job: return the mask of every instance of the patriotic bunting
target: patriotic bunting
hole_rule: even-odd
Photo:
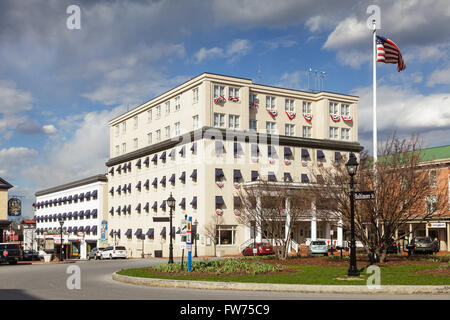
[[[222,96],[220,96],[214,99],[214,103],[223,103],[227,100]]]
[[[294,112],[286,111],[286,113],[290,120],[294,119],[296,115],[296,113]]]
[[[233,185],[235,189],[240,189],[240,184],[238,183],[234,183],[234,185]]]
[[[277,112],[276,110],[271,109],[267,107],[266,108],[266,109],[272,117],[276,117],[278,113]]]
[[[336,115],[330,114],[331,119],[335,122],[339,122],[340,120],[340,119],[339,115]]]
[[[291,163],[291,161],[289,160],[284,160],[285,165],[290,165]]]
[[[347,121],[348,122],[353,120],[352,117],[353,116],[342,116],[343,121]]]
[[[219,188],[223,188],[224,184],[223,182],[219,181],[217,181],[216,184]]]
[[[235,210],[233,211],[236,216],[240,216],[241,212],[239,210]]]
[[[302,161],[302,165],[303,167],[307,167],[307,165],[308,165],[306,161]]]
[[[250,102],[250,107],[257,108],[259,108],[259,104],[256,102],[252,102],[251,104]]]
[[[239,102],[239,98],[235,97],[229,96],[228,100],[234,102]]]
[[[310,121],[311,121],[313,116],[311,114],[307,113],[303,113],[303,116],[305,120]]]
[[[221,209],[216,209],[216,214],[220,216],[223,214],[223,210]]]

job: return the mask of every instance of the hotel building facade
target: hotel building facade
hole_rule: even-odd
[[[106,247],[108,239],[107,238],[107,179],[105,174],[101,174],[36,192],[35,213],[34,218],[36,222],[36,238],[39,245],[39,249],[55,249],[55,255],[59,257],[59,251],[61,242],[60,221],[63,221],[63,241],[65,258],[75,258],[86,259],[88,251],[95,247]]]
[[[214,243],[220,254],[238,254],[252,237],[249,227],[238,223],[239,205],[236,190],[261,179],[281,182],[290,181],[300,187],[314,182],[311,173],[316,167],[327,166],[350,152],[360,152],[362,148],[358,141],[357,96],[325,92],[314,93],[256,84],[249,79],[207,73],[203,73],[110,121],[110,158],[106,163],[108,170],[108,226],[109,244],[125,245],[131,258],[148,255],[168,257],[169,251],[169,222],[170,210],[165,201],[171,194],[177,200],[173,214],[174,256],[181,256],[182,243],[179,229],[182,219],[187,215],[196,224],[198,255],[214,255]],[[317,239],[329,239],[334,234],[334,243],[342,246],[343,234],[341,225],[317,220],[312,212],[311,219],[293,222],[293,238],[298,245]],[[207,231],[212,225],[216,226],[215,236]],[[261,240],[261,233],[255,236]]]

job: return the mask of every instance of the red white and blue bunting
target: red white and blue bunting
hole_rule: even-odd
[[[229,96],[228,100],[234,102],[239,102],[239,98],[237,97]]]
[[[344,121],[351,122],[353,120],[352,116],[341,116],[343,120]]]
[[[270,164],[274,164],[275,162],[276,161],[272,158],[269,158],[268,160]]]
[[[214,99],[214,103],[222,103],[226,102],[226,101],[225,97],[221,96],[218,97]]]
[[[312,114],[307,113],[303,113],[303,116],[306,121],[311,121],[313,117]]]
[[[291,163],[291,161],[289,160],[284,160],[285,165],[290,165]]]
[[[241,185],[238,183],[234,183],[234,185],[233,185],[235,189],[240,189]]]
[[[296,114],[295,112],[287,111],[286,111],[286,113],[290,120],[294,119],[296,115]]]
[[[308,165],[309,164],[305,161],[302,161],[302,165],[303,167],[307,167]]]
[[[238,210],[236,209],[233,211],[236,216],[240,216],[241,212]]]
[[[219,188],[223,188],[224,184],[222,181],[217,181],[216,184]]]
[[[266,107],[266,109],[272,117],[276,117],[278,114],[278,112],[277,111],[270,108]]]
[[[250,102],[250,106],[249,104],[250,108],[254,107],[252,108],[259,108],[259,104],[256,102],[252,102],[251,104]]]
[[[216,214],[220,216],[223,214],[223,210],[221,209],[216,209]]]
[[[339,122],[340,120],[340,119],[339,115],[336,115],[330,114],[331,119],[335,122]]]

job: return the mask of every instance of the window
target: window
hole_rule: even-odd
[[[294,136],[295,134],[295,125],[293,124],[285,124],[285,135],[288,136]]]
[[[170,138],[170,126],[166,126],[165,129],[165,138],[168,139]]]
[[[180,103],[180,96],[176,96],[178,97],[175,97],[175,111],[179,111],[181,106]]]
[[[126,122],[123,122],[122,125],[122,134],[126,134]]]
[[[115,148],[115,154],[118,155],[119,155],[120,151],[120,149],[119,145],[116,145]]]
[[[157,142],[161,141],[161,130],[160,129],[156,131],[156,138]]]
[[[292,112],[294,112],[294,100],[290,99],[285,99],[285,111]]]
[[[193,116],[193,127],[194,129],[198,129],[199,127],[199,116],[197,115],[195,116]]]
[[[437,171],[435,170],[430,170],[430,187],[433,188],[437,187]]]
[[[302,110],[303,113],[306,113],[311,114],[312,113],[311,102],[305,101],[303,101]]]
[[[426,197],[426,212],[427,214],[434,213],[437,211],[437,196],[435,195],[430,195]]]
[[[329,132],[329,138],[332,139],[336,139],[337,141],[338,137],[338,128],[336,127],[330,127]]]
[[[311,138],[312,136],[312,127],[308,126],[303,126],[302,135],[303,138]]]
[[[236,236],[236,226],[235,226],[218,225],[216,231],[216,244],[219,245],[233,245],[235,244]]]
[[[256,132],[257,130],[257,120],[249,120],[249,130],[252,131]]]
[[[148,133],[147,136],[148,145],[151,145],[152,143],[152,133]]]
[[[275,108],[275,97],[266,96],[266,108],[274,110]]]
[[[171,114],[170,113],[170,101],[167,101],[165,104],[165,115]]]
[[[225,114],[215,113],[214,114],[214,126],[217,127],[225,127]]]
[[[133,119],[134,129],[137,129],[138,127],[138,116],[135,116]]]
[[[259,104],[257,103],[259,103],[259,99],[258,99],[256,94],[250,94],[249,97],[249,105]]]
[[[239,90],[238,88],[234,88],[230,87],[229,90],[229,99],[231,99],[236,102],[239,101]]]
[[[175,134],[176,136],[180,135],[180,122],[176,122],[178,123],[175,123]]]
[[[192,90],[193,96],[193,103],[197,103],[199,99],[199,88],[195,88]]]
[[[220,96],[225,97],[225,88],[224,86],[214,85],[214,98],[218,98]]]
[[[152,120],[152,110],[148,110],[147,113],[147,121],[149,124]]]
[[[338,103],[330,102],[329,105],[329,113],[332,114],[337,115],[338,113]]]
[[[159,104],[156,109],[157,116],[158,120],[161,116],[161,107]]]
[[[350,106],[347,104],[341,104],[341,115],[344,116],[349,116],[350,114]]]
[[[341,128],[341,139],[344,140],[349,140],[350,138],[350,134],[349,136],[350,129],[346,128]]]
[[[274,122],[266,122],[266,133],[271,134],[276,134],[276,123]]]
[[[239,126],[239,121],[240,117],[237,115],[229,115],[229,128],[235,129],[239,128],[240,124]]]
[[[115,136],[118,137],[119,135],[119,125],[115,125],[114,129],[115,127]]]
[[[134,138],[133,141],[135,151],[136,150],[138,149],[138,138]]]
[[[122,152],[123,154],[126,153],[126,143],[122,143]]]

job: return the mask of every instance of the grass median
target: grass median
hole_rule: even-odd
[[[269,257],[267,258],[228,258],[219,260],[197,261],[192,264],[192,272],[187,272],[187,264],[182,271],[180,263],[169,265],[165,264],[160,266],[121,270],[117,274],[135,277],[168,279],[175,280],[192,280],[230,282],[257,283],[327,285],[366,285],[366,279],[372,275],[367,273],[366,265],[361,260],[358,266],[361,272],[360,279],[347,278],[348,261],[325,257],[300,257],[280,261]],[[385,265],[380,265],[381,285],[450,285],[449,262],[441,261],[416,260],[407,262],[402,261]]]

